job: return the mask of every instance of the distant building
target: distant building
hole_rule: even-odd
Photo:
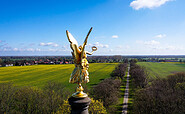
[[[5,67],[9,67],[14,65],[13,64],[6,64]]]

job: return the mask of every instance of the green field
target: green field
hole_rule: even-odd
[[[177,63],[165,63],[149,62],[140,62],[136,63],[138,64],[145,67],[149,73],[150,78],[152,79],[157,77],[161,77],[163,78],[171,74],[178,72],[185,72],[185,64]]]
[[[42,65],[22,66],[4,67],[0,67],[0,83],[12,82],[15,85],[19,87],[26,86],[35,86],[41,88],[49,81],[59,82],[63,84],[65,87],[70,88],[74,88],[78,85],[74,84],[69,84],[69,81],[70,75],[72,72],[74,68],[74,64],[65,64],[61,65]],[[93,63],[92,65],[91,63],[88,71],[89,71],[90,82],[87,84],[89,88],[90,87],[98,83],[103,79],[110,77],[110,74],[114,69],[117,64],[118,63]]]

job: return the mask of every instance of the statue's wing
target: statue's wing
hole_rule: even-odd
[[[76,40],[68,30],[66,30],[66,32],[68,39],[71,44],[76,44],[78,47],[78,44]]]
[[[88,33],[82,46],[81,55],[81,59],[83,56],[86,43],[87,45],[87,40],[89,35],[92,30],[92,27],[91,27]]]
[[[75,57],[75,58],[79,57],[80,51],[78,47],[78,44],[76,40],[71,34],[70,32],[66,30],[66,32],[68,39],[70,43],[71,49],[73,50],[73,54]]]

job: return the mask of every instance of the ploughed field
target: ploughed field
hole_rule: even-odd
[[[4,67],[0,67],[0,83],[12,82],[15,85],[19,87],[26,86],[35,86],[41,88],[49,81],[58,82],[62,83],[66,88],[71,89],[76,88],[77,84],[69,84],[69,81],[70,75],[72,72],[74,68],[74,64],[64,64],[62,65],[42,65],[22,66]],[[90,82],[87,84],[89,88],[90,87],[100,82],[102,79],[109,78],[111,73],[114,69],[117,64],[118,63],[91,63],[88,72],[89,70],[89,74]]]
[[[185,72],[185,64],[177,63],[174,62],[173,64],[173,62],[169,63],[165,63],[149,62],[140,62],[136,63],[138,64],[145,67],[148,72],[149,72],[149,76],[151,76],[148,78],[154,79],[152,78],[160,77],[164,78],[169,75],[172,74],[179,72]]]

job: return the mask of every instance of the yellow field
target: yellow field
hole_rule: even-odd
[[[61,65],[42,65],[22,66],[4,67],[0,67],[0,83],[13,82],[13,84],[20,87],[23,86],[35,86],[41,88],[49,81],[53,81],[63,83],[64,86],[68,88],[75,87],[76,87],[76,84],[69,84],[69,78],[74,68],[74,64],[65,64]],[[101,79],[104,79],[110,77],[110,73],[114,70],[116,63],[92,63],[94,64],[90,64],[89,71],[90,83],[89,81],[88,86],[91,86],[100,82]]]

